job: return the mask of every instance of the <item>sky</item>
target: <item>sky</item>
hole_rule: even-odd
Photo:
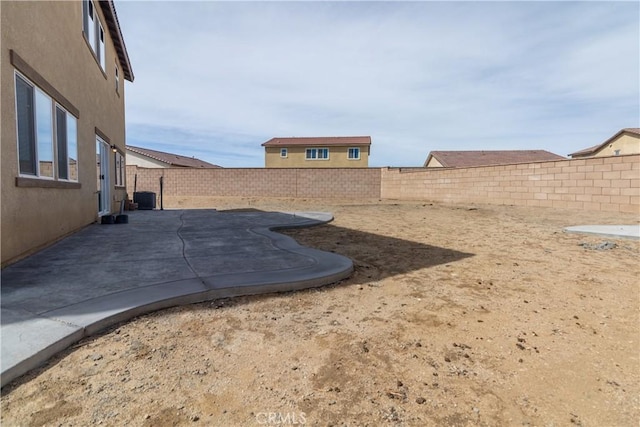
[[[264,148],[260,145],[273,137],[348,136],[372,136],[370,167],[422,166],[431,150],[499,150],[544,149],[563,156],[603,142],[624,127],[640,127],[640,2],[511,1],[493,2],[378,1],[292,2],[136,1],[119,0],[115,4],[135,77],[126,87],[127,144],[194,157],[225,167],[264,167]]]

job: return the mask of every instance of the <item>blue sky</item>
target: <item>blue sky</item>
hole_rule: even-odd
[[[477,150],[544,149],[564,155],[602,142],[624,127],[640,127],[640,4],[636,2],[567,2],[563,1],[509,2],[307,2],[196,2],[116,1],[116,7],[136,80],[126,86],[127,144],[196,157],[226,167],[263,167],[264,159],[262,143],[273,137],[370,135],[373,139],[370,166],[421,166],[431,150]]]

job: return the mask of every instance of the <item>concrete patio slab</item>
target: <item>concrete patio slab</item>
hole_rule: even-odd
[[[227,297],[297,290],[329,284],[348,277],[354,269],[351,260],[342,256],[301,246],[292,239],[272,230],[318,225],[332,220],[331,213],[219,212],[213,210],[131,211],[128,224],[92,225],[38,253],[2,270],[1,306],[1,382],[2,386],[45,362],[49,358],[83,338],[114,324],[148,312],[173,306]]]
[[[585,225],[573,226],[564,228],[564,231],[574,233],[578,233],[593,234],[605,237],[616,238],[621,238],[640,239],[640,224],[634,225]]]

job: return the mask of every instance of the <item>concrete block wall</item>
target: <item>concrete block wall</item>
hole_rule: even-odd
[[[441,202],[480,203],[550,207],[619,212],[640,213],[640,155],[621,156],[481,167],[458,169],[434,169],[418,171],[414,169],[387,168],[382,171],[381,188],[381,197],[387,199],[428,200]]]
[[[355,199],[374,198],[462,203],[481,203],[565,208],[586,210],[640,213],[640,155],[620,156],[455,169],[386,168],[348,169],[277,169],[257,168],[235,169],[190,169],[184,168],[150,169],[127,166],[127,190],[131,198],[133,194],[134,178],[137,174],[137,191],[151,191],[159,193],[159,177],[164,176],[164,197],[196,196],[215,197],[274,197]]]
[[[163,176],[164,193],[165,197],[183,196],[226,197],[284,197],[313,198],[380,198],[381,169],[279,169],[251,168],[233,169],[229,168],[211,169],[194,169],[182,168],[150,169],[127,165],[127,192],[132,198],[135,176],[137,175],[137,191],[150,191],[159,193],[159,177]]]

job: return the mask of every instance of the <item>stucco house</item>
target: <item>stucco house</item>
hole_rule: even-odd
[[[219,168],[221,167],[193,157],[189,157],[135,146],[126,145],[126,161],[127,165],[132,165],[145,168],[168,168],[172,167],[193,168]]]
[[[349,136],[347,137],[276,137],[262,144],[265,149],[265,168],[367,168],[370,152],[371,136]]]
[[[8,264],[97,220],[100,216],[116,212],[125,196],[125,91],[124,80],[133,81],[134,77],[113,1],[84,0],[61,2],[2,2],[0,6],[1,101],[1,199],[2,265]]]
[[[483,150],[479,151],[431,151],[428,156],[424,164],[425,168],[460,168],[509,164],[526,163],[541,161],[545,161],[566,160],[566,158],[556,154],[543,150],[496,150],[490,151]]]
[[[632,154],[636,154],[640,153],[640,128],[624,128],[602,143],[573,153],[569,154],[570,157],[575,159],[579,158],[598,157],[612,156]]]

